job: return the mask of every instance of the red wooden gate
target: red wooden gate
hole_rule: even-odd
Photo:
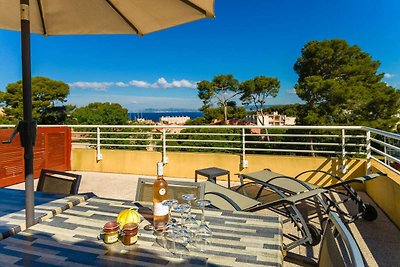
[[[34,148],[34,178],[38,177],[42,168],[46,168],[63,171],[71,169],[71,129],[67,127],[56,127],[54,128],[38,128],[37,133],[36,144]],[[0,186],[6,186],[25,181],[24,180],[24,172],[23,149],[20,145],[19,133],[15,138],[11,144],[3,144],[0,142]],[[0,130],[0,141],[4,140],[8,139],[12,131],[13,130]]]

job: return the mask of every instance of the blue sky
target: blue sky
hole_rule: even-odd
[[[211,80],[215,75],[231,73],[241,82],[258,75],[277,77],[281,82],[280,92],[276,98],[271,98],[267,104],[283,104],[301,102],[292,89],[298,79],[292,67],[301,53],[301,49],[308,41],[338,38],[347,40],[351,45],[358,44],[362,50],[371,54],[373,59],[381,62],[380,72],[386,73],[385,81],[400,90],[400,1],[396,0],[285,0],[216,0],[216,18],[202,20],[140,37],[131,35],[69,36],[45,37],[32,34],[32,75],[49,77],[70,84],[70,93],[68,103],[82,106],[92,102],[118,102],[132,112],[142,111],[146,108],[175,108],[198,109],[202,104],[197,95],[196,82],[202,80]],[[4,90],[7,84],[21,79],[20,37],[18,32],[0,30],[0,90]]]

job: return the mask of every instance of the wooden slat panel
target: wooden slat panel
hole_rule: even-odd
[[[70,160],[71,156],[71,130],[66,127],[58,127],[56,128],[38,128],[37,135],[36,144],[34,148],[34,175],[36,179],[40,174],[41,169],[46,168],[63,171],[70,169],[71,164]],[[11,144],[3,144],[0,142],[0,186],[6,186],[24,181],[23,149],[20,145],[19,133],[17,135]],[[6,130],[0,130],[0,141],[4,140],[8,139],[12,131],[8,129]]]

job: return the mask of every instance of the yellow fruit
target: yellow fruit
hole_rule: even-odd
[[[121,228],[127,223],[137,223],[139,224],[141,220],[140,215],[136,209],[130,208],[131,209],[126,209],[121,211],[118,215],[116,221],[120,224]]]

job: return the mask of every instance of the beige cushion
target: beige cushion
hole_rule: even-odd
[[[255,206],[260,204],[260,202],[251,198],[247,197],[243,195],[226,188],[214,183],[207,181],[205,184],[205,199],[210,200],[213,206],[223,210],[236,210],[230,203],[219,196],[211,194],[207,194],[207,192],[217,192],[223,194],[235,202],[240,208],[242,210]]]

